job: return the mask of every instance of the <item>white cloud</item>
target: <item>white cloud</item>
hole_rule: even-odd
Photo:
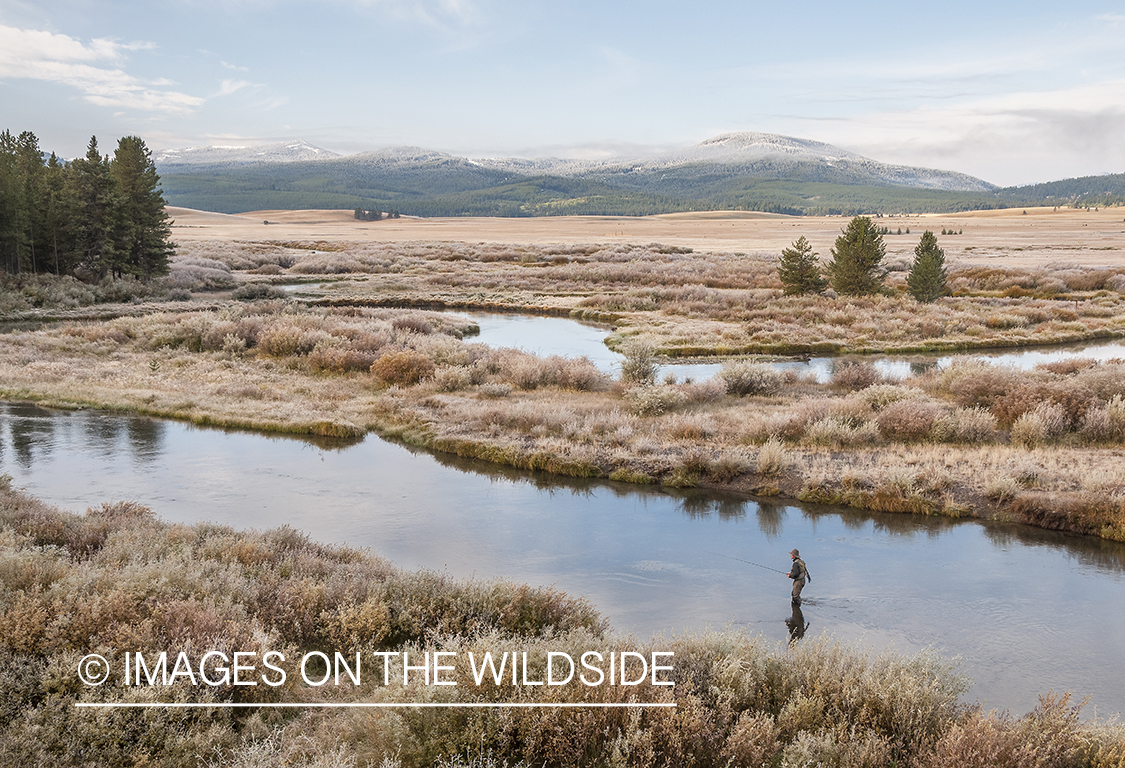
[[[214,95],[219,96],[225,96],[230,95],[242,89],[255,86],[250,81],[241,80],[225,79],[221,82],[219,91]]]
[[[1019,92],[996,97],[965,100],[955,104],[928,105],[913,110],[887,111],[841,119],[830,129],[832,141],[881,160],[921,163],[970,173],[1000,184],[1023,184],[1070,176],[1125,171],[1125,149],[1118,139],[1125,131],[1125,80],[1115,80],[1069,88]]]
[[[0,24],[0,78],[35,79],[65,84],[80,90],[88,102],[101,106],[170,114],[181,114],[195,110],[205,99],[172,90],[162,90],[170,81],[142,81],[115,65],[124,62],[126,52],[153,48],[149,43],[124,44],[104,39],[96,39],[86,43],[66,35],[37,30],[26,30]]]

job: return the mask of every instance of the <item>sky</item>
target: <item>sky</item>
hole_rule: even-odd
[[[139,135],[153,151],[203,145],[242,146],[298,139],[344,154],[406,144],[473,157],[616,157],[683,147],[731,131],[760,131],[822,141],[883,161],[958,171],[1004,186],[1125,171],[1125,2],[1057,3],[998,0],[868,3],[626,0],[228,0],[50,0],[0,0],[0,130],[33,131],[44,149],[68,158],[83,154],[92,134],[106,152],[124,135]]]

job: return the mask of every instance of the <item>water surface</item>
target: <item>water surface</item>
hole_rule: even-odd
[[[26,405],[0,404],[0,469],[37,497],[73,510],[121,499],[137,499],[173,522],[219,521],[239,528],[290,525],[321,541],[368,547],[406,568],[424,567],[459,577],[505,577],[588,596],[618,629],[644,636],[732,624],[783,642],[791,614],[788,578],[767,568],[788,569],[788,549],[799,547],[812,575],[802,612],[811,636],[825,632],[907,652],[930,646],[949,656],[960,656],[975,685],[968,696],[1021,713],[1033,707],[1040,691],[1073,689],[1105,715],[1125,707],[1125,545],[1022,527],[756,502],[736,497],[666,491],[602,482],[568,480],[415,451],[371,437],[355,445],[201,428],[179,422],[96,412],[56,412]]]
[[[781,369],[792,369],[803,375],[813,374],[821,382],[829,381],[836,367],[847,362],[872,363],[886,378],[899,379],[918,374],[930,368],[945,368],[958,358],[980,359],[1021,369],[1029,369],[1041,364],[1072,358],[1102,360],[1125,359],[1125,342],[1113,340],[1074,344],[975,351],[955,354],[943,353],[908,355],[877,355],[817,357],[779,361],[773,365]],[[553,318],[514,314],[460,313],[469,317],[481,327],[480,335],[467,339],[497,347],[514,347],[538,354],[554,354],[574,357],[587,356],[603,371],[615,377],[619,375],[622,356],[606,347],[603,340],[611,332],[606,326],[590,324],[564,318]],[[689,379],[700,381],[716,375],[722,367],[722,362],[695,362],[691,363],[672,363],[662,366],[660,378],[671,376],[680,382]]]

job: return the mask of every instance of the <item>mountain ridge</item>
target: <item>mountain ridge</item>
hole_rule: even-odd
[[[415,164],[476,167],[512,174],[576,177],[590,174],[617,177],[660,171],[699,164],[726,167],[725,175],[759,175],[781,177],[786,169],[795,164],[822,164],[859,173],[866,181],[891,185],[963,191],[987,191],[997,188],[994,184],[957,172],[883,163],[826,143],[775,134],[745,131],[721,134],[689,147],[653,154],[594,161],[551,157],[525,158],[512,157],[478,158],[456,155],[411,145],[394,146],[348,155],[341,155],[314,146],[303,140],[245,147],[192,147],[161,152],[154,157],[158,168],[181,170],[186,166],[199,170],[206,168],[254,165],[273,162],[300,162],[315,160],[344,164],[359,163],[370,165]]]
[[[638,215],[705,210],[750,210],[790,214],[927,213],[1069,202],[1092,188],[1107,202],[1115,192],[1114,181],[1063,183],[1002,189],[984,180],[953,171],[885,163],[822,142],[760,132],[736,132],[717,135],[690,147],[610,159],[588,160],[560,158],[472,158],[406,145],[340,156],[300,140],[253,147],[192,148],[162,152],[155,159],[169,204],[227,213],[266,209],[359,208],[432,216]]]

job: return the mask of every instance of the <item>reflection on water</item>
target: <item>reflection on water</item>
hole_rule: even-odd
[[[76,511],[119,499],[137,499],[173,522],[216,521],[238,527],[294,526],[318,540],[367,547],[407,568],[425,567],[461,577],[505,577],[587,595],[618,628],[644,635],[731,625],[786,643],[793,627],[787,552],[797,546],[817,578],[804,589],[801,618],[811,631],[909,652],[929,646],[963,659],[964,671],[977,681],[969,696],[1023,713],[1035,706],[1037,694],[1052,689],[1088,694],[1103,716],[1125,707],[1125,555],[1125,545],[1033,529],[903,515],[861,514],[830,508],[555,477],[449,456],[435,456],[373,438],[353,445],[198,428],[179,422],[91,412],[56,412],[5,403],[0,406],[0,471],[13,475],[15,484],[48,501]]]
[[[819,382],[828,381],[838,366],[853,362],[870,363],[887,378],[900,379],[923,373],[928,370],[947,367],[958,357],[980,359],[1024,369],[1073,357],[1098,360],[1125,359],[1125,343],[1118,340],[1042,347],[969,352],[957,354],[838,356],[788,360],[775,363],[775,368],[793,370],[804,376],[814,375]],[[603,341],[610,331],[606,328],[563,318],[551,318],[512,314],[467,313],[480,327],[482,333],[474,340],[496,347],[514,347],[538,354],[589,358],[602,370],[613,377],[619,375],[621,356],[607,349]],[[661,368],[661,378],[672,376],[680,383],[686,380],[701,381],[716,375],[722,367],[722,362],[672,363]]]
[[[604,339],[609,332],[608,326],[587,323],[564,318],[534,316],[517,314],[475,313],[457,313],[466,315],[480,327],[479,336],[466,337],[466,341],[473,341],[497,348],[513,347],[542,356],[587,357],[604,372],[614,376],[619,375],[622,356],[605,346]]]
[[[794,642],[804,637],[811,624],[805,620],[801,606],[797,604],[792,604],[792,616],[784,621],[787,628],[790,642]]]

